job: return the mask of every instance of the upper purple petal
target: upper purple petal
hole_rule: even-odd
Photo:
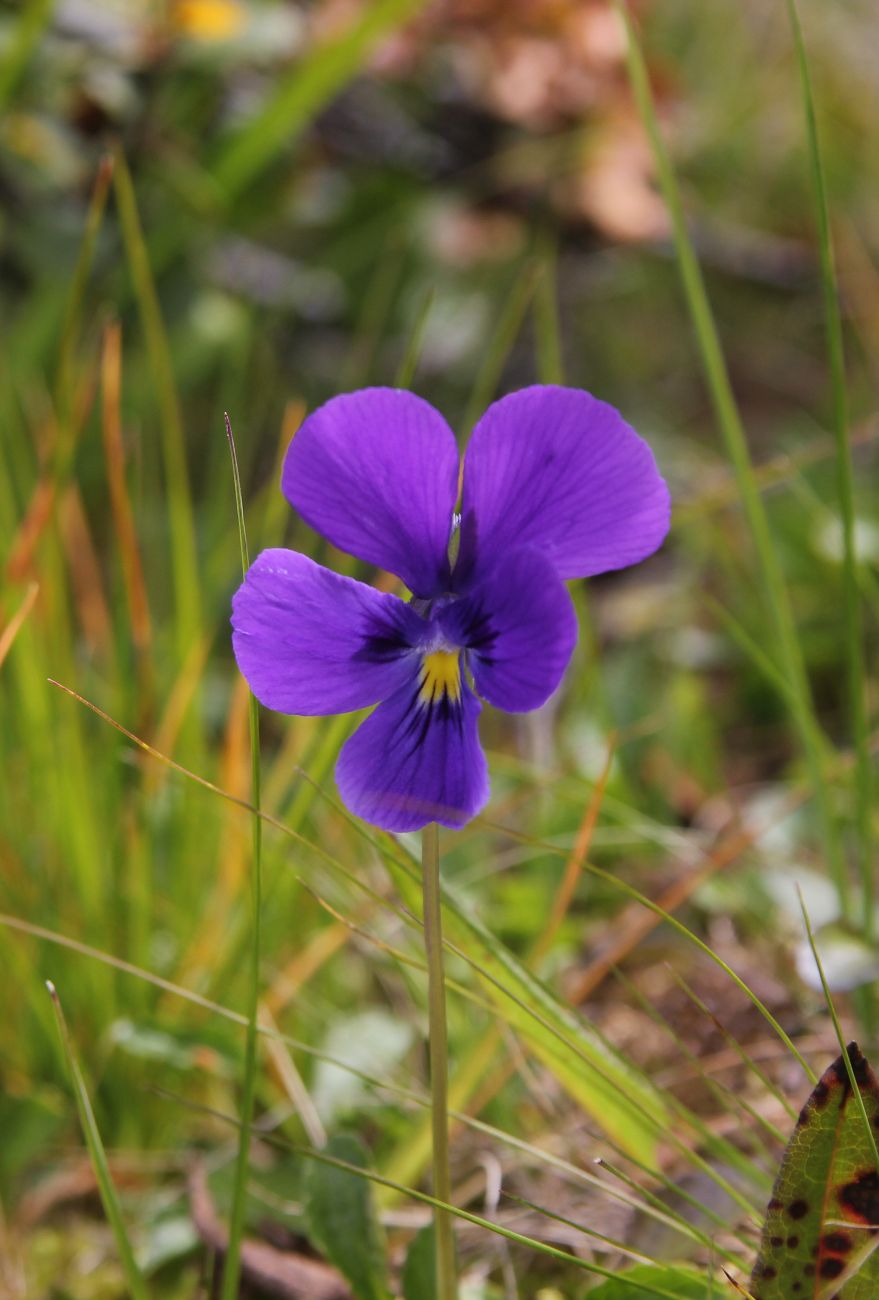
[[[398,575],[417,596],[431,597],[449,588],[448,546],[458,489],[459,458],[454,435],[442,416],[429,403],[409,392],[386,388],[373,388],[333,398],[307,418],[294,437],[284,463],[281,485],[286,496],[307,522],[340,549]]]
[[[256,697],[269,708],[292,714],[319,715],[350,711],[369,706],[398,689],[411,675],[419,658],[410,648],[423,637],[424,623],[405,602],[324,568],[302,554],[284,549],[269,549],[258,555],[233,599],[233,648],[238,665]]]
[[[534,386],[508,395],[488,408],[474,431],[465,455],[460,555],[455,573],[455,587],[464,591],[512,548],[528,544],[541,549],[565,581],[635,564],[658,548],[669,528],[670,498],[650,448],[613,408],[581,390],[552,386]]]
[[[339,792],[348,809],[365,820],[390,831],[415,831],[434,821],[452,828],[461,827],[485,805],[489,792],[487,764],[478,739],[477,721],[481,706],[464,681],[457,701],[445,696],[433,704],[423,703],[419,679],[413,675],[406,686],[378,706],[344,745],[335,768]]]
[[[468,661],[476,689],[488,702],[507,711],[520,712],[539,708],[559,685],[577,640],[577,622],[570,596],[550,561],[541,552],[528,548],[513,552],[467,594],[440,611],[437,621],[450,641],[468,648]]]

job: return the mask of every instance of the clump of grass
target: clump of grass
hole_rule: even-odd
[[[154,1282],[139,1272],[125,1219],[148,1248],[161,1239],[163,1197],[186,1215],[185,1180],[152,1170],[154,1153],[207,1151],[221,1169],[210,1185],[228,1229],[223,1294],[238,1293],[243,1246],[266,1205],[291,1229],[309,1232],[305,1203],[315,1163],[373,1186],[395,1271],[419,1278],[412,1225],[433,1206],[455,1215],[463,1269],[487,1296],[608,1285],[610,1295],[719,1295],[719,1264],[742,1279],[750,1274],[767,1185],[766,1151],[801,1101],[780,1061],[795,1062],[810,1082],[834,1051],[823,1011],[796,983],[773,926],[752,898],[796,815],[792,858],[831,872],[844,918],[870,942],[873,931],[870,674],[863,649],[877,606],[853,544],[862,506],[852,456],[870,449],[870,429],[851,437],[848,407],[870,409],[856,349],[846,373],[825,176],[809,70],[795,5],[788,0],[814,195],[834,442],[817,437],[786,460],[766,460],[748,417],[766,426],[760,350],[776,343],[780,297],[791,329],[813,300],[804,286],[768,291],[700,267],[684,189],[659,126],[648,63],[623,0],[632,82],[672,221],[674,260],[730,472],[705,491],[695,459],[719,473],[689,358],[664,324],[676,309],[663,260],[643,250],[583,251],[583,232],[553,228],[541,210],[510,259],[457,271],[424,252],[430,205],[446,182],[313,159],[306,139],[317,115],[418,5],[388,0],[275,79],[260,111],[208,142],[219,103],[241,89],[234,72],[206,62],[194,81],[168,67],[151,102],[160,147],[92,154],[90,200],[69,225],[15,223],[8,249],[31,277],[4,325],[0,521],[8,545],[0,620],[3,901],[0,949],[21,996],[10,1000],[3,1036],[8,1081],[1,1112],[14,1139],[0,1164],[0,1195],[12,1215],[32,1177],[50,1172],[75,1112],[56,1067],[59,1028],[85,1141],[130,1295],[192,1294],[199,1268],[181,1247]],[[449,845],[443,897],[451,1075],[452,1185],[446,1198],[422,1190],[430,1158],[429,1100],[419,1047],[426,1007],[415,846],[353,824],[333,799],[331,765],[351,719],[265,722],[262,772],[256,705],[235,681],[227,643],[227,601],[247,552],[244,512],[260,545],[280,543],[286,525],[276,467],[304,409],[352,374],[441,393],[465,438],[476,414],[500,389],[531,379],[588,384],[652,422],[661,460],[680,463],[679,539],[649,572],[577,593],[584,648],[557,707],[526,731],[491,722],[495,794],[489,817]],[[348,303],[338,319],[306,319],[311,300],[251,299],[230,280],[255,249],[275,253],[272,276],[320,270]],[[22,72],[53,52],[41,39],[51,7],[24,6],[0,61],[0,100],[25,117],[43,101]],[[842,523],[842,563],[820,560],[787,501],[789,485]],[[114,1149],[132,1150],[146,1196],[122,1213],[110,1171]],[[370,1161],[338,1161],[317,1139],[349,1128],[369,1136]],[[706,1093],[683,1101],[659,1077],[670,1059],[689,1060]],[[235,530],[220,429],[225,408],[245,427],[234,463]],[[744,1096],[704,1054],[720,1024]],[[486,1149],[503,1165],[501,1192],[493,1201],[476,1175]],[[453,183],[485,193],[504,173],[488,161]],[[661,993],[668,958],[689,1010],[675,1019]],[[47,973],[64,991],[76,1037],[45,1002]],[[777,811],[764,817],[748,803],[751,785],[781,789]],[[292,1096],[262,1038],[288,1052],[299,1080]],[[482,345],[443,353],[470,314]],[[861,993],[840,1010],[872,1031],[870,998]],[[698,49],[718,19],[695,5],[691,33]],[[12,191],[39,207],[32,180],[9,168]],[[725,356],[708,291],[731,317]],[[669,1257],[647,1247],[648,1228],[669,1233]],[[312,185],[323,228],[301,218]],[[796,336],[798,372],[813,342]],[[754,343],[732,325],[753,318]],[[754,1126],[742,1143],[724,1125]],[[674,25],[656,6],[659,38]],[[794,64],[781,60],[794,98]]]

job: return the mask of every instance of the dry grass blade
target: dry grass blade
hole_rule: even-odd
[[[0,632],[0,665],[1,667],[12,646],[21,628],[33,609],[39,590],[39,584],[31,581],[18,608]]]

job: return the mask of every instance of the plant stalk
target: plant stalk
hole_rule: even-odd
[[[252,925],[244,1068],[238,1150],[236,1158],[226,1257],[224,1265],[221,1300],[234,1300],[238,1296],[241,1267],[241,1246],[244,1230],[248,1169],[258,1061],[258,1018],[261,950],[262,862],[261,776],[258,703],[251,692],[249,699],[253,863],[251,880],[252,894]],[[227,414],[225,419],[232,466],[234,490],[243,575],[247,573],[250,564],[238,462],[230,420]]]
[[[432,1106],[433,1166],[433,1196],[447,1205],[451,1203],[448,1140],[448,1056],[442,936],[438,826],[431,822],[422,832],[423,919],[428,974],[429,1044],[430,1079]],[[437,1300],[457,1300],[455,1249],[452,1217],[448,1211],[436,1205],[434,1212],[437,1282]]]

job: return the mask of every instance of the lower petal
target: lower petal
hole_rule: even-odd
[[[481,810],[489,796],[488,766],[478,738],[477,720],[482,706],[463,681],[458,699],[445,695],[426,703],[422,682],[413,678],[406,686],[377,707],[344,745],[335,768],[340,795],[350,812],[388,831],[412,831],[434,822],[453,828],[461,827]]]
[[[524,548],[509,553],[470,594],[451,604],[439,613],[439,624],[453,643],[466,647],[476,691],[492,705],[511,712],[527,712],[542,705],[559,685],[577,640],[577,622],[571,598],[550,561],[536,549]]]

